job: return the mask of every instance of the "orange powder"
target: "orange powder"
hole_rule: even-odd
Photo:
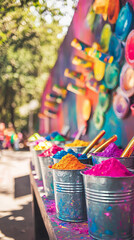
[[[70,147],[79,147],[84,146],[82,147],[86,146],[85,147],[89,145],[89,142],[86,142],[82,140],[76,140],[71,143],[66,144],[65,146]]]
[[[82,169],[86,168],[86,165],[80,162],[75,156],[71,154],[68,154],[63,157],[62,158],[58,163],[54,164],[51,168],[55,169],[68,170],[75,170]]]

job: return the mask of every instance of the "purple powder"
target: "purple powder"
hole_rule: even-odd
[[[96,156],[111,157],[120,157],[123,151],[123,150],[118,148],[115,143],[113,143],[109,144],[109,145],[103,152],[99,152],[95,154]]]

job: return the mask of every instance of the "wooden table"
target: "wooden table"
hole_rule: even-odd
[[[30,165],[31,172],[30,173],[31,189],[33,197],[33,208],[34,212],[35,228],[35,239],[38,240],[85,240],[89,240],[93,239],[88,235],[88,225],[86,220],[86,222],[76,223],[66,222],[59,220],[56,216],[55,202],[54,200],[50,200],[45,197],[45,195],[43,187],[43,182],[38,180],[37,175],[36,177],[35,171],[32,165]]]

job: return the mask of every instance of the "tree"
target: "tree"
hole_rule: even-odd
[[[0,5],[0,70],[0,91],[1,95],[0,102],[0,119],[7,124],[10,120],[18,130],[22,130],[22,128],[27,126],[27,116],[22,118],[20,115],[19,108],[30,101],[32,99],[36,99],[40,101],[41,94],[43,90],[50,70],[53,66],[57,57],[57,50],[61,43],[62,39],[58,40],[57,35],[62,31],[62,27],[58,24],[58,20],[54,17],[62,14],[60,9],[54,8],[49,9],[47,6],[46,1],[38,1],[22,0],[18,1],[14,0],[9,1],[7,0],[1,0]],[[53,20],[51,24],[47,23],[44,16],[44,13],[50,14]],[[34,10],[34,14],[31,10],[31,6]]]

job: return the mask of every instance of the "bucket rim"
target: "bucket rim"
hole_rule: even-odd
[[[45,158],[51,158],[51,156],[43,157],[45,156],[39,156],[40,154],[38,156],[38,157]]]
[[[78,149],[76,148],[82,148],[80,149],[85,148],[88,146],[65,146],[65,148],[72,148],[70,149],[74,148]]]
[[[84,160],[88,160],[88,158],[82,158],[77,160],[81,161]],[[61,160],[63,158],[56,158],[52,156],[51,155],[52,158],[57,160]],[[63,157],[64,157],[64,156],[63,155]]]
[[[69,169],[71,170],[65,169],[66,170],[62,169],[57,169],[51,168],[49,169],[60,171],[78,171],[85,170],[87,168],[83,169],[74,169],[73,170]]]
[[[134,156],[124,157],[110,157],[100,156],[96,155],[97,153],[88,152],[90,153],[88,154],[92,154],[90,155],[94,156],[98,158],[101,158],[106,159],[115,158],[119,160],[124,159],[134,159]]]
[[[39,150],[34,149],[36,152],[41,151],[45,151],[47,149],[37,149]]]
[[[62,141],[64,140],[60,141],[56,140],[57,141],[52,141],[52,143],[65,143],[66,141],[67,140]]]

